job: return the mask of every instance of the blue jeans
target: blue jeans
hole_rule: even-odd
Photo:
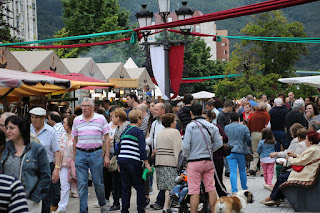
[[[124,213],[128,213],[130,207],[131,189],[132,185],[134,187],[137,193],[137,207],[138,213],[145,213],[146,201],[144,187],[144,181],[142,178],[143,169],[141,165],[140,166],[136,164],[126,163],[120,163],[119,161],[121,183],[122,187],[122,208],[121,212]]]
[[[222,159],[224,160],[225,172],[226,173],[230,173],[230,170],[227,158],[225,157]]]
[[[284,149],[287,149],[289,146],[289,144],[287,140],[287,136],[285,131],[278,130],[274,130],[272,131],[276,141],[275,150],[277,152],[281,151],[280,150],[281,144],[283,145]]]
[[[88,202],[87,204],[88,196],[88,169],[90,168],[92,179],[94,186],[96,195],[100,206],[104,206],[106,204],[105,197],[105,191],[103,173],[103,153],[102,149],[89,153],[80,150],[76,150],[76,155],[75,162],[77,179],[79,196],[80,204],[80,213],[88,213]]]
[[[239,171],[241,184],[242,189],[245,190],[248,188],[247,185],[247,175],[245,170],[246,166],[246,163],[245,154],[235,153],[231,153],[227,158],[229,163],[230,169],[230,180],[233,194],[234,192],[238,192],[237,185],[237,166],[239,167]]]
[[[182,200],[180,201],[184,200],[188,192],[188,187],[186,186],[183,187],[183,186],[179,184],[177,185],[172,189],[170,193],[173,194],[178,194],[179,196],[179,200]]]

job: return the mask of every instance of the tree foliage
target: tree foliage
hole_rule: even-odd
[[[278,79],[282,77],[289,77],[294,70],[294,66],[296,62],[302,54],[307,54],[307,49],[305,44],[256,41],[243,40],[241,43],[236,45],[236,49],[232,54],[231,60],[226,69],[226,74],[235,73],[243,75],[234,79],[226,79],[218,83],[215,87],[217,96],[229,98],[239,98],[251,94],[258,96],[262,94],[266,94],[272,97],[280,90],[285,90],[285,85],[278,83]],[[264,13],[258,16],[253,16],[252,22],[248,23],[241,31],[245,36],[285,37],[307,37],[302,23],[296,22],[288,23],[288,22],[281,11],[271,11],[273,12]]]
[[[97,0],[93,1],[87,0],[62,0],[63,10],[63,19],[65,26],[64,28],[57,32],[55,37],[60,37],[82,35],[104,32],[122,30],[131,28],[128,24],[128,11],[120,7],[118,0]],[[88,48],[83,48],[65,49],[56,51],[57,55],[65,58],[74,57],[93,57],[96,62],[124,62],[131,56],[137,60],[137,64],[141,64],[143,60],[141,60],[143,53],[137,45],[130,45],[127,41],[126,43],[116,44],[112,44]],[[71,41],[59,42],[55,44],[64,44],[91,43],[125,38],[130,37],[130,34],[116,34],[114,35]]]

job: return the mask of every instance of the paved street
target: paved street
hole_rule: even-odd
[[[255,202],[252,204],[248,204],[247,209],[247,213],[254,213],[258,212],[263,213],[279,212],[290,213],[294,211],[288,202],[286,202],[278,207],[268,207],[259,203],[259,199],[260,200],[270,195],[270,191],[266,190],[263,186],[264,182],[264,178],[257,175],[256,177],[248,176],[248,186],[250,191],[254,194]],[[93,187],[89,187],[89,192],[90,194],[88,202],[89,208],[89,212],[96,213],[100,212],[98,208],[94,208],[94,203],[97,202],[94,191]],[[68,212],[73,213],[79,213],[79,200],[76,198],[70,198],[68,208]],[[130,212],[137,212],[136,207],[136,194],[134,190],[132,190],[131,205]],[[157,194],[158,190],[156,189],[156,185],[154,185],[154,194],[150,196],[152,204],[156,199]],[[224,182],[228,190],[231,190],[229,178],[224,178]],[[152,209],[148,205],[146,212],[158,213],[163,212],[160,210],[157,211]],[[238,181],[238,189],[241,188],[239,179]]]

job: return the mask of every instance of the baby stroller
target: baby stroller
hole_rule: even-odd
[[[190,201],[190,197],[188,194],[179,204],[176,199],[174,193],[170,192],[171,201],[170,206],[170,208],[177,208],[179,213],[187,213],[191,211],[189,211]],[[209,198],[208,193],[205,192],[205,188],[203,183],[201,182],[200,188],[199,203],[202,204],[202,208],[200,212],[204,213],[208,213],[212,211],[210,211]],[[187,163],[186,159],[182,154],[182,150],[179,155],[178,163],[177,167],[178,171],[178,174],[182,174],[185,170],[185,168]]]

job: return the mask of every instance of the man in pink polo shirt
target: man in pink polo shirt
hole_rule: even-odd
[[[104,158],[102,149],[103,141],[108,141],[108,133],[110,129],[108,123],[103,115],[98,114],[94,112],[94,101],[90,98],[84,98],[81,106],[83,114],[75,118],[73,123],[72,134],[74,137],[74,146],[76,173],[77,177],[80,205],[80,213],[88,213],[88,206],[87,202],[88,198],[88,169],[90,168],[97,198],[101,209],[101,213],[107,212],[103,174]],[[106,144],[106,153],[110,153],[110,145]],[[106,154],[105,158],[106,162],[106,167],[110,160]]]

